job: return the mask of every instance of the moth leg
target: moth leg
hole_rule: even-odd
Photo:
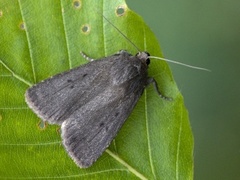
[[[166,100],[171,100],[173,99],[165,96],[159,91],[156,80],[154,78],[150,77],[151,78],[148,78],[147,82],[148,84],[146,85],[153,84],[155,90],[161,98],[165,99]]]
[[[83,57],[84,58],[88,61],[94,61],[96,59],[91,58],[81,51],[80,52],[80,53]]]

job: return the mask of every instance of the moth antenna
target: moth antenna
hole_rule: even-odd
[[[156,59],[168,62],[173,63],[184,66],[191,68],[200,70],[212,72],[208,69],[204,68],[190,65],[176,61],[164,58],[153,56],[147,56],[150,58]]]
[[[184,66],[191,68],[200,70],[212,72],[208,69],[204,68],[190,65],[179,62],[172,60],[164,58],[153,56],[149,56],[149,58],[157,59],[172,63],[178,64]],[[128,37],[122,32],[110,21],[102,14],[101,14],[103,18],[117,30],[124,38],[136,48],[138,52],[142,52],[140,50]]]
[[[123,33],[110,21],[102,14],[103,18],[117,30],[124,38],[136,48],[139,53],[140,51],[140,50],[127,36]]]

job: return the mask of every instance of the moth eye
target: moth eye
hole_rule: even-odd
[[[149,65],[150,63],[150,59],[148,59],[150,58],[146,59],[146,64]]]

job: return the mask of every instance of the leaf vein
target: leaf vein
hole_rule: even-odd
[[[181,111],[180,123],[178,137],[177,149],[176,160],[176,179],[179,179],[179,173],[178,175],[179,169],[179,158],[180,150],[181,140],[182,128],[182,124],[183,116],[182,118],[183,113],[182,106],[181,107],[180,113]]]
[[[15,78],[29,86],[33,85],[32,84],[32,83],[29,82],[23,78],[16,74],[15,73],[12,69],[11,71],[11,68],[6,65],[1,59],[0,62],[11,74],[12,72],[12,76],[15,77]]]
[[[144,175],[139,172],[134,168],[118,156],[108,149],[106,151],[107,153],[121,164],[126,167],[129,171],[138,177],[142,180],[147,180],[147,179]]]
[[[147,101],[147,90],[144,91],[145,95],[145,112],[146,128],[147,138],[148,148],[148,152],[150,164],[151,170],[154,177],[154,179],[156,179],[156,175],[154,167],[152,158],[151,145],[149,131],[148,117],[147,110],[148,112]],[[144,47],[145,51],[147,47],[146,41],[147,43],[146,39],[146,35],[145,28],[143,28],[144,36],[143,35],[144,39]]]
[[[19,4],[20,11],[25,27],[26,37],[28,45],[28,47],[30,58],[32,69],[33,76],[34,80],[34,83],[36,83],[36,76],[33,60],[33,55],[31,45],[29,38],[28,30],[27,28],[27,24],[25,18],[24,18],[22,9],[23,9],[21,5],[21,1],[20,3],[21,0],[18,0],[18,4]]]
[[[25,143],[21,144],[20,143],[18,144],[4,143],[0,143],[0,146],[41,146],[50,145],[61,144],[61,141],[54,141],[52,142],[38,143],[29,143],[23,144]]]
[[[154,167],[152,158],[151,147],[150,141],[149,128],[148,120],[147,109],[148,111],[147,104],[147,94],[145,89],[145,117],[146,123],[145,121],[146,125],[146,129],[147,139],[148,149],[148,153],[150,164],[151,170],[154,177],[155,180],[156,178],[156,176]]]
[[[103,46],[105,58],[107,56],[106,52],[107,54],[106,50],[107,52],[106,45],[106,40],[105,35],[106,31],[104,27],[104,16],[102,16],[102,30],[103,34],[102,32],[103,36],[103,44],[104,48]],[[104,1],[102,1],[102,8],[101,8],[102,10],[104,6]],[[105,11],[103,9],[103,12],[102,13]]]
[[[0,108],[0,110],[25,110],[30,108],[28,107],[2,107],[4,108]]]
[[[72,67],[72,63],[70,57],[70,47],[69,42],[67,36],[66,23],[64,17],[64,10],[63,12],[64,8],[62,0],[60,4],[61,4],[62,13],[61,14],[63,26],[64,35],[66,43],[67,49],[67,53],[69,66],[70,70]]]
[[[98,171],[90,173],[82,174],[78,174],[66,176],[60,176],[56,177],[58,176],[44,177],[0,177],[0,179],[62,179],[69,178],[78,177],[89,176],[97,174],[106,173],[118,171],[128,171],[125,169],[108,169],[110,170]]]

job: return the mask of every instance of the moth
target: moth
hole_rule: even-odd
[[[150,62],[149,57],[149,53],[145,52],[139,52],[134,56],[126,51],[122,50],[115,54],[98,60],[93,61],[78,67],[54,76],[39,83],[31,87],[26,91],[25,98],[28,105],[40,118],[51,124],[57,124],[61,126],[61,135],[64,146],[67,152],[79,167],[84,168],[90,167],[101,155],[110,144],[132,111],[143,92],[145,87],[152,83],[159,96],[164,98],[158,89],[156,81],[152,78],[148,76],[147,70]],[[91,59],[84,55],[88,60]]]
[[[28,105],[41,119],[51,124],[57,124],[61,126],[61,135],[64,146],[67,152],[79,167],[84,168],[90,167],[101,155],[110,144],[122,126],[125,121],[129,116],[144,90],[149,84],[153,84],[156,91],[159,96],[164,99],[172,100],[162,95],[158,88],[157,82],[153,78],[148,76],[148,67],[151,58],[162,60],[201,70],[210,70],[203,68],[189,65],[175,61],[159,57],[152,56],[147,52],[141,52],[134,43],[129,40],[122,32],[103,15],[104,19],[110,23],[118,32],[138,50],[138,53],[134,56],[126,51],[122,50],[113,55],[92,61],[93,60],[82,53],[85,58],[90,61],[89,63],[59,74],[43,81],[29,88],[25,94],[25,98]]]

